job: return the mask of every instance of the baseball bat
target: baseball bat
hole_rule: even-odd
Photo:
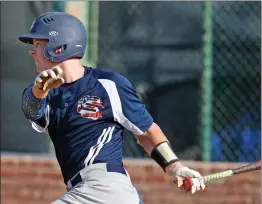
[[[260,170],[261,170],[262,161],[261,160],[254,163],[239,167],[234,169],[223,171],[205,176],[203,178],[205,183],[229,177],[239,174],[253,171]],[[188,177],[183,180],[183,187],[185,191],[189,191],[193,185],[192,179]]]

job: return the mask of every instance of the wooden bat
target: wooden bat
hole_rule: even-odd
[[[260,161],[240,167],[233,169],[220,172],[208,175],[203,177],[205,183],[208,182],[210,182],[216,180],[222,179],[233,176],[239,174],[253,171],[260,170],[261,170],[262,161],[260,159]],[[183,187],[185,191],[189,191],[193,185],[192,178],[191,178],[188,177],[183,180]]]

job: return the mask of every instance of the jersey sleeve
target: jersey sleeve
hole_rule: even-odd
[[[140,135],[147,131],[152,124],[153,120],[151,116],[147,110],[145,106],[139,99],[136,93],[135,89],[129,81],[124,77],[118,74],[113,80],[109,79],[99,79],[100,82],[106,90],[109,97],[114,117],[115,121],[119,122],[121,125],[136,135]]]
[[[32,86],[29,86],[28,88],[24,90],[22,97],[22,108],[23,112],[27,119],[31,122],[32,126],[32,128],[38,132],[46,132],[47,134],[47,129],[49,118],[49,107],[47,104],[46,99],[36,99],[32,92]]]

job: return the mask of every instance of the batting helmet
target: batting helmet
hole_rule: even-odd
[[[85,28],[82,22],[77,18],[69,14],[61,12],[48,12],[42,14],[35,19],[30,29],[30,33],[22,35],[18,39],[25,43],[33,44],[33,39],[47,39],[48,42],[44,49],[44,56],[51,61],[56,62],[60,62],[73,57],[80,58],[84,57],[86,47],[87,35]],[[54,52],[59,48],[63,48],[62,49],[61,53]]]

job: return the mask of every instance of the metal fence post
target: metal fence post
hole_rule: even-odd
[[[86,18],[87,18],[86,22],[87,36],[87,43],[86,56],[86,60],[85,60],[88,65],[92,67],[96,67],[98,59],[98,41],[99,33],[98,29],[99,21],[99,2],[97,1],[87,1],[86,4],[87,5],[86,9],[87,13]]]
[[[211,142],[210,140],[212,132],[212,86],[213,52],[213,1],[205,1],[204,4],[204,18],[203,29],[204,33],[203,38],[203,68],[201,82],[202,97],[201,106],[201,115],[200,113],[201,121],[201,128],[200,126],[201,136],[201,159],[205,161],[210,161],[211,157]]]

